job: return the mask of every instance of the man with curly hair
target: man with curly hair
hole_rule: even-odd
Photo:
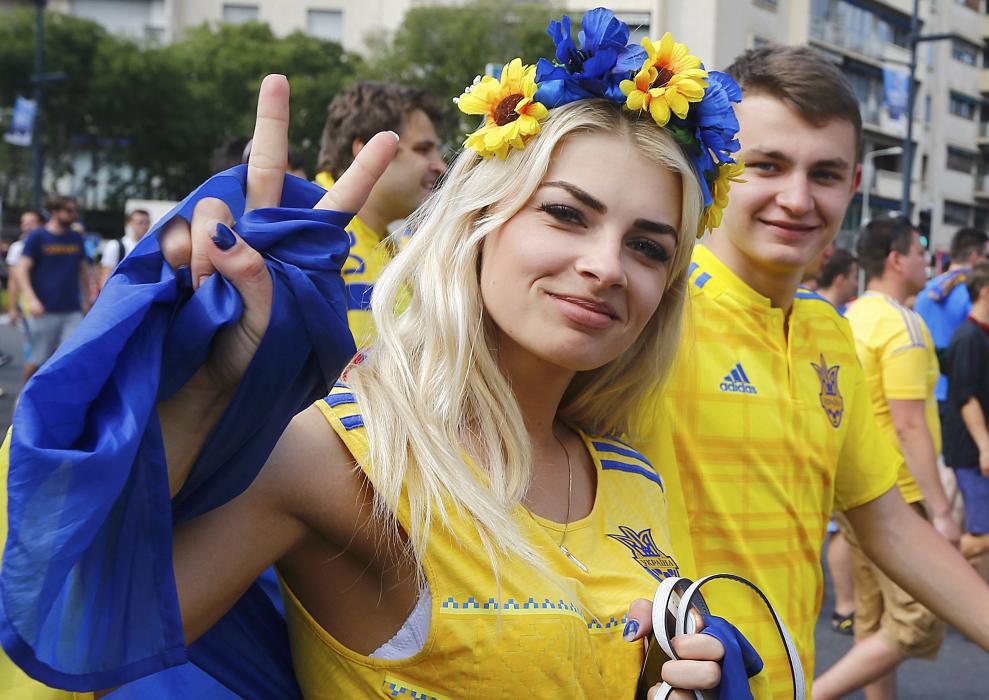
[[[323,134],[315,182],[327,189],[352,163],[356,155],[373,135],[381,131],[393,131],[399,135],[398,152],[347,229],[351,238],[350,257],[342,272],[348,292],[348,321],[358,347],[366,345],[375,335],[369,307],[374,283],[395,252],[395,245],[387,239],[389,224],[407,217],[424,201],[447,168],[441,156],[435,126],[441,114],[424,91],[400,85],[373,81],[354,83],[337,95],[329,105]]]

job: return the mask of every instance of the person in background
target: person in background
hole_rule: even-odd
[[[904,305],[905,300],[922,289],[926,281],[926,258],[919,234],[907,220],[900,218],[874,219],[862,229],[857,242],[858,258],[867,278],[867,291],[847,311],[880,433],[878,437],[903,455],[897,486],[904,500],[920,517],[931,521],[936,530],[955,546],[961,537],[938,474],[937,465],[941,434],[934,388],[940,371],[933,343],[920,317]],[[865,554],[849,521],[840,513],[836,516],[853,554],[856,621],[854,647],[815,681],[813,697],[823,700],[835,699],[864,686],[869,700],[896,698],[896,666],[908,658],[935,659],[944,637],[944,626],[937,616],[886,575]]]
[[[316,182],[327,190],[350,165],[371,136],[380,131],[393,131],[399,135],[398,153],[374,187],[365,203],[347,228],[351,238],[350,258],[342,271],[348,294],[348,321],[358,347],[366,345],[375,335],[370,312],[371,298],[375,281],[395,254],[397,247],[388,239],[389,224],[407,217],[429,196],[446,169],[435,128],[440,112],[425,92],[405,86],[373,81],[354,83],[337,95],[329,105],[321,145]]]
[[[964,503],[966,533],[961,538],[961,552],[973,562],[989,551],[989,428],[986,423],[989,412],[989,263],[979,262],[967,272],[965,286],[972,304],[970,314],[954,332],[946,353],[948,384],[948,398],[944,413],[945,463],[954,470]]]
[[[989,253],[989,235],[982,229],[965,227],[958,230],[952,238],[950,249],[950,263],[947,271],[929,281],[917,296],[914,309],[922,318],[930,332],[936,349],[940,357],[946,349],[955,330],[968,316],[971,303],[965,284],[968,272],[974,264],[985,259]],[[936,388],[936,398],[942,404],[947,398],[948,386],[946,375],[942,372]]]
[[[100,271],[99,288],[102,289],[110,275],[122,259],[129,254],[141,239],[147,234],[151,226],[150,214],[147,210],[138,208],[131,211],[127,216],[124,236],[120,238],[106,241],[103,245],[102,255],[100,259]]]
[[[75,197],[50,196],[46,205],[51,217],[45,226],[34,230],[26,237],[22,254],[15,270],[29,316],[27,320],[33,351],[25,364],[24,379],[25,383],[53,353],[81,320],[89,305],[90,292],[88,260],[82,235],[72,228],[78,219],[78,205]]]
[[[844,315],[847,306],[854,299],[858,292],[859,266],[854,254],[847,249],[837,248],[821,268],[817,278],[817,293],[833,304],[840,314]]]

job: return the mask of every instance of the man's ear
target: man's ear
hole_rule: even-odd
[[[357,154],[362,150],[365,144],[364,140],[358,139],[354,139],[352,143],[352,156],[356,159]]]

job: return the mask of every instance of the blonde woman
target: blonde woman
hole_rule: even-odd
[[[486,81],[461,98],[464,111],[491,92],[516,116],[500,125],[497,108],[490,126],[516,125],[483,141],[486,146],[508,145],[493,157],[472,146],[459,155],[440,190],[413,216],[413,239],[377,282],[372,310],[379,335],[368,351],[351,363],[329,395],[293,419],[256,478],[240,496],[174,530],[173,566],[186,643],[191,644],[225,614],[263,570],[274,563],[282,581],[294,670],[306,698],[397,696],[448,698],[551,697],[633,697],[643,657],[642,639],[651,628],[650,603],[658,581],[678,572],[669,541],[661,472],[616,436],[629,433],[628,415],[657,376],[664,376],[677,343],[690,253],[710,193],[695,164],[654,115],[613,100],[589,97],[540,108],[516,63],[506,66],[499,89],[519,83],[521,92],[506,95]],[[237,288],[245,306],[240,321],[221,334],[205,364],[176,395],[158,405],[172,495],[178,493],[267,331],[273,303],[271,280],[260,254],[229,229],[233,216],[219,199],[203,199],[190,223],[177,218],[162,237],[162,251],[173,268],[189,266],[196,282],[217,271]],[[288,84],[282,76],[269,76],[262,84],[246,189],[247,209],[276,207],[280,200],[287,152]],[[398,137],[386,132],[373,137],[317,208],[356,212],[394,154]],[[713,636],[687,635],[676,642],[682,660],[665,663],[663,679],[682,689],[714,687],[719,681],[722,646]]]

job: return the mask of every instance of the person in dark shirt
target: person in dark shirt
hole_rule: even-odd
[[[968,559],[974,559],[989,550],[989,428],[986,423],[989,412],[989,263],[982,262],[974,266],[966,282],[972,305],[969,317],[954,331],[946,356],[948,384],[948,397],[943,424],[944,459],[946,464],[954,469],[964,502],[966,532],[961,541],[961,551]]]
[[[83,236],[71,228],[78,218],[78,205],[74,197],[52,196],[47,202],[50,218],[46,225],[30,232],[25,240],[23,252],[17,266],[18,281],[25,297],[29,317],[27,321],[32,343],[32,351],[24,369],[25,382],[49,358],[80,321],[88,309],[89,295],[89,280]]]

